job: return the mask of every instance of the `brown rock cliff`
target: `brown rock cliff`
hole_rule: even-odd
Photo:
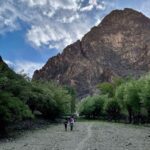
[[[102,21],[97,27],[93,27],[90,32],[89,32],[83,37],[81,41],[78,41],[66,47],[62,53],[56,56],[49,59],[42,69],[36,70],[33,76],[33,80],[54,80],[62,84],[70,85],[76,88],[78,97],[83,97],[89,94],[92,94],[95,90],[95,86],[99,83],[105,81],[111,81],[113,76],[129,76],[127,75],[139,76],[144,73],[150,71],[150,19],[145,16],[141,13],[131,9],[126,9],[122,10],[115,10],[105,17]]]

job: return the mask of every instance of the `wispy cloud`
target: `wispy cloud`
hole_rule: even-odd
[[[84,7],[83,7],[79,10],[84,12],[85,11],[90,11],[95,8],[97,9],[104,10],[105,10],[105,6],[106,8],[105,3],[106,2],[100,1],[100,2],[96,0],[89,0],[88,5]]]
[[[18,60],[14,62],[8,60],[4,60],[8,65],[11,69],[12,69],[17,73],[25,73],[30,77],[32,77],[33,73],[36,69],[40,69],[44,64],[45,63],[40,63],[28,61],[21,60],[21,61]]]
[[[0,34],[20,29],[21,27],[20,21],[28,25],[28,28],[25,36],[28,42],[35,47],[41,47],[45,46],[50,49],[51,48],[56,48],[61,51],[66,45],[70,44],[80,38],[96,23],[98,18],[100,17],[98,11],[104,11],[107,6],[100,0],[90,0],[86,4],[87,0],[6,0],[4,1],[0,1]],[[97,11],[94,17],[89,16],[85,11]]]
[[[141,6],[140,11],[144,12],[144,14],[150,17],[150,1],[149,0],[145,0],[145,2],[144,0]]]

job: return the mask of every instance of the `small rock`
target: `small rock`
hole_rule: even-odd
[[[125,145],[128,146],[132,145],[132,143],[128,143],[128,144]]]
[[[27,146],[29,144],[24,144],[24,146]]]

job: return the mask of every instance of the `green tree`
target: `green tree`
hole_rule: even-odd
[[[97,96],[93,96],[92,99],[94,107],[93,114],[94,117],[100,117],[104,114],[103,113],[104,104],[106,100],[107,99],[109,98],[105,95],[95,95]]]
[[[85,116],[87,118],[93,118],[94,116],[93,117],[94,107],[94,101],[92,101],[92,97],[88,96],[89,97],[84,98],[81,103],[79,107],[80,107],[79,110],[79,112],[81,116]]]
[[[109,97],[112,97],[114,94],[114,88],[112,84],[113,83],[106,82],[102,82],[104,83],[101,83],[97,85],[98,89],[100,89],[101,94],[106,95],[104,94],[108,94]]]
[[[106,103],[105,107],[105,111],[107,115],[111,120],[115,120],[115,122],[118,118],[119,119],[121,111],[121,108],[118,102],[114,99],[109,99]]]
[[[20,121],[27,118],[33,118],[33,116],[27,105],[26,105],[16,97],[12,97],[14,96],[9,93],[5,92],[0,92],[0,132],[3,133],[5,132],[5,127],[9,124],[7,123],[12,123],[18,121]]]
[[[124,94],[124,99],[126,106],[127,109],[129,114],[129,122],[135,121],[133,122],[139,122],[140,117],[141,113],[141,101],[139,97],[139,93],[138,95],[140,88],[136,83],[135,81],[131,81],[130,83],[129,81],[127,85],[126,83]],[[133,117],[133,121],[132,119]]]
[[[141,102],[141,103],[144,107],[146,110],[148,114],[148,122],[150,119],[150,80],[148,79],[141,81],[143,82],[143,86],[141,88],[141,92],[139,94]]]
[[[76,93],[74,88],[72,87],[70,87],[66,86],[65,88],[68,92],[68,93],[71,97],[71,112],[72,114],[75,113],[76,109]]]
[[[41,93],[42,97],[41,95],[40,98],[42,100],[37,100],[42,102],[40,102],[41,107],[43,102],[44,105],[44,107],[47,101],[49,103],[48,107],[49,105],[49,110],[53,110],[56,112],[50,114],[51,113],[46,113],[50,115],[49,117],[51,118],[55,118],[66,114],[69,113],[70,113],[71,100],[71,96],[66,89],[59,85],[53,82],[49,82],[39,81],[33,83],[36,88],[40,87],[38,88],[41,90],[42,90]],[[55,114],[55,116],[52,117],[52,115],[53,115]],[[54,106],[50,105],[53,104],[54,104]],[[40,91],[38,92],[39,94],[40,92]],[[45,108],[43,107],[42,107],[43,109]],[[55,110],[53,109],[53,108],[55,108]],[[50,108],[51,107],[54,107],[52,108]],[[46,111],[41,111],[44,112]]]

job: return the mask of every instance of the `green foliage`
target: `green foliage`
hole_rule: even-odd
[[[50,119],[54,119],[63,115],[67,114],[71,112],[71,102],[73,98],[73,91],[70,91],[70,92],[61,86],[57,84],[52,82],[37,81],[30,81],[25,75],[23,76],[19,75],[15,73],[10,69],[8,67],[5,63],[1,62],[0,63],[0,127],[1,131],[9,124],[17,121],[21,121],[28,118],[33,118],[34,116],[34,111],[36,110],[41,112],[43,117],[49,118]]]
[[[148,120],[150,120],[150,79],[146,79],[148,80],[144,80],[143,83],[144,83],[141,89],[141,92],[139,94],[141,102],[141,103],[146,110],[148,115]]]
[[[26,118],[33,118],[33,116],[27,105],[26,105],[16,97],[14,97],[9,93],[4,92],[0,92],[0,122],[5,124],[14,122],[22,120]]]
[[[68,92],[68,93],[71,97],[71,112],[72,114],[75,113],[76,109],[76,93],[74,88],[72,87],[70,87],[66,86],[65,88]]]
[[[103,113],[98,114],[104,117],[106,117],[111,119],[115,119],[115,120],[119,118],[119,115],[123,119],[128,118],[129,123],[149,122],[150,120],[150,74],[147,74],[147,75],[135,80],[136,79],[128,78],[123,79],[119,78],[113,78],[113,79],[111,83],[105,82],[98,85],[98,87],[100,90],[100,97],[105,94],[105,98],[103,102],[105,107],[104,106]],[[98,106],[98,102],[95,103],[94,96],[91,97],[85,98],[83,102],[80,105],[80,114],[82,115],[95,117],[98,115],[95,112],[96,108],[102,109]],[[96,112],[100,112],[100,110],[96,111]],[[97,108],[96,106],[97,103]]]
[[[137,119],[138,121],[141,114],[141,100],[139,96],[139,94],[141,91],[142,87],[142,83],[138,81],[134,80],[128,82],[124,84],[123,84],[116,89],[116,93],[115,94],[116,98],[119,102],[122,107],[122,109],[127,111],[128,112],[128,116],[129,122],[136,122]]]
[[[108,94],[109,97],[112,97],[114,93],[114,89],[112,84],[108,82],[104,82],[100,84],[97,86],[100,90],[102,95],[103,94]]]
[[[70,109],[71,103],[71,96],[66,89],[57,84],[53,82],[44,82],[37,81],[39,82],[35,82],[31,83],[34,85],[34,92],[36,92],[35,96],[39,96],[34,100],[37,105],[37,109],[39,108],[41,112],[42,112],[44,116],[51,118],[55,118],[65,114],[70,113],[71,107]],[[30,101],[33,102],[33,100]],[[39,101],[38,99],[39,97]]]
[[[100,95],[102,96],[95,95],[97,96],[90,97],[90,96],[82,100],[82,101],[79,107],[79,111],[80,115],[87,116],[85,117],[90,118],[101,117],[103,112],[104,103],[105,101],[108,97],[105,95]]]
[[[105,107],[105,111],[107,115],[111,120],[115,120],[119,119],[121,111],[121,108],[118,102],[114,99],[109,99],[106,103]]]
[[[97,85],[97,88],[100,90],[101,94],[106,94],[110,97],[113,97],[115,95],[115,91],[118,86],[122,84],[127,80],[129,79],[123,79],[119,77],[114,77],[112,80],[112,82],[104,82]]]
[[[138,94],[139,90],[139,86],[135,83],[137,82],[132,82],[134,81],[130,82],[127,84],[126,84],[124,92],[124,101],[126,105],[127,108],[131,108],[132,109],[134,114],[136,114],[140,113],[141,104],[140,99]]]
[[[102,116],[103,112],[104,103],[108,97],[105,95],[98,96],[97,94],[97,96],[93,96],[92,100],[94,101],[94,109],[93,114],[95,117],[99,117]]]

